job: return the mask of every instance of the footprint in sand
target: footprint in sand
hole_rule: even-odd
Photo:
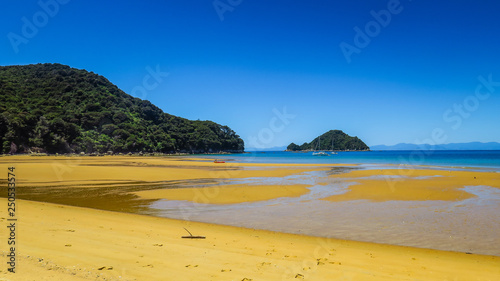
[[[304,275],[300,274],[296,274],[295,278],[299,278],[304,279]]]
[[[317,261],[317,265],[325,265],[325,264],[328,260],[329,259],[323,258],[318,258]]]
[[[230,269],[221,269],[221,272],[229,272],[233,270]]]
[[[103,266],[103,267],[98,268],[98,270],[105,270],[103,269],[109,270],[113,270],[113,267],[112,266],[108,267],[107,266]]]

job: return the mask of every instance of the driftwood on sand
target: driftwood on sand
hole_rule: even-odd
[[[184,229],[191,235],[189,236],[181,236],[181,238],[192,239],[204,239],[207,237],[203,236],[193,236],[190,231],[185,228]]]

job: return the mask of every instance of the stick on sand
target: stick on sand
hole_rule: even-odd
[[[185,228],[184,229],[191,235],[189,236],[183,236],[180,238],[193,239],[204,239],[207,237],[203,236],[193,236],[190,231]]]

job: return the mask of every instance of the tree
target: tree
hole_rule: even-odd
[[[33,132],[33,138],[31,139],[31,143],[36,147],[41,147],[39,148],[46,146],[48,143],[48,134],[50,131],[49,124],[44,116],[40,116],[40,118],[36,125],[36,126]]]

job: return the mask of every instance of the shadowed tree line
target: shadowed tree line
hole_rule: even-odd
[[[32,151],[54,153],[86,153],[124,152],[201,153],[225,151],[230,152],[239,152],[244,150],[244,142],[235,132],[228,127],[209,121],[194,121],[168,114],[146,100],[135,98],[127,94],[103,77],[94,73],[59,64],[37,64],[22,66],[10,66],[0,67],[0,148],[2,153],[26,153]]]

